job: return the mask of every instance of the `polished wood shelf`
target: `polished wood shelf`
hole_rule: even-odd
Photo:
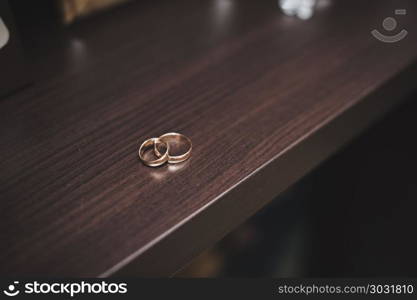
[[[399,8],[417,11],[417,1],[353,1],[328,1],[328,5],[318,7],[314,17],[305,21],[285,16],[278,10],[277,1],[138,1],[90,19],[81,21],[69,28],[32,36],[30,55],[34,74],[33,83],[24,89],[0,101],[1,160],[0,164],[1,234],[0,270],[2,275],[101,276],[132,274],[143,276],[166,276],[175,272],[204,249],[209,247],[334,153],[373,122],[389,111],[415,88],[417,41],[412,30],[416,28],[417,19],[410,16],[398,16],[399,26],[409,30],[409,36],[399,43],[385,44],[371,37],[370,30],[381,27],[382,20]],[[170,131],[182,132],[193,140],[194,150],[191,159],[184,164],[153,169],[141,164],[136,154],[141,140]]]

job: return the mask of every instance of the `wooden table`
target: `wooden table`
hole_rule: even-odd
[[[417,19],[410,14],[417,11],[417,1],[329,1],[318,8],[313,18],[305,21],[285,16],[279,11],[276,0],[254,1],[138,1],[64,29],[34,32],[27,39],[33,72],[33,84],[0,101],[1,160],[0,164],[1,234],[0,270],[2,275],[101,276],[132,274],[143,276],[165,276],[170,275],[232,230],[400,102],[415,87],[417,48],[416,31]],[[153,169],[141,164],[137,156],[138,146],[143,139],[171,131],[181,132],[190,137],[195,145],[191,159],[184,164]],[[375,28],[383,32],[382,19],[393,15],[410,34],[403,40],[392,44],[382,43],[371,36],[370,31]],[[408,16],[394,16],[396,8],[407,8]]]

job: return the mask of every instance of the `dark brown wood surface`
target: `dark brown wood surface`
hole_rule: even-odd
[[[169,276],[201,251],[211,245],[328,157],[371,123],[399,103],[415,86],[417,49],[415,34],[417,19],[409,15],[417,10],[417,1],[328,1],[328,6],[320,6],[312,19],[305,21],[283,16],[278,9],[276,1],[139,1],[77,24],[66,30],[31,36],[31,60],[36,80],[30,87],[0,101],[0,170],[1,230],[0,275],[108,276],[115,274],[134,274],[144,276]],[[171,131],[183,132],[193,140],[194,148],[191,159],[184,164],[153,169],[144,166],[138,161],[137,150],[141,141]],[[379,42],[369,34],[373,28],[381,29],[382,19],[393,15],[396,8],[406,8],[410,14],[397,17],[400,27],[409,30],[409,36],[401,42],[390,44]]]

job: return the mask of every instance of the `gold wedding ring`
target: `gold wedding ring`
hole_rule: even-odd
[[[155,167],[160,166],[167,162],[169,157],[169,144],[166,143],[158,138],[152,138],[145,140],[141,145],[138,152],[140,158],[144,164],[151,167]],[[146,159],[144,155],[147,149],[151,147],[156,148],[158,144],[162,144],[165,148],[165,152],[161,153],[158,151],[157,159],[153,160],[150,160]]]
[[[167,162],[171,164],[175,164],[180,163],[188,159],[191,155],[192,147],[192,143],[190,139],[184,135],[178,133],[172,132],[164,134],[157,138],[150,138],[143,142],[139,149],[139,157],[145,165],[152,167],[156,167],[162,165]],[[170,150],[173,147],[170,147],[170,143],[178,144],[185,146],[185,150],[183,153],[175,155],[170,154]],[[151,146],[157,159],[151,160],[145,158],[145,153]],[[164,146],[165,151],[161,151],[159,148],[160,145]]]
[[[168,163],[174,164],[182,162],[186,160],[190,157],[192,149],[192,143],[190,139],[184,135],[178,133],[172,132],[171,133],[167,133],[160,136],[159,139],[166,144],[169,145],[170,142],[174,142],[180,144],[185,144],[187,149],[184,153],[177,155],[173,155],[169,154],[169,149],[168,152]],[[154,144],[154,151],[157,157],[162,157],[163,154],[161,154],[156,144]]]

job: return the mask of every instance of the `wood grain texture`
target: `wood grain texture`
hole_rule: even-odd
[[[201,251],[219,239],[343,145],[395,105],[414,88],[416,75],[417,41],[411,29],[416,27],[417,19],[408,16],[402,17],[400,25],[410,30],[409,37],[397,44],[384,44],[372,38],[369,31],[377,26],[400,5],[410,11],[417,10],[416,1],[330,1],[328,7],[320,8],[311,20],[303,21],[283,16],[276,7],[276,1],[140,1],[87,21],[81,22],[67,30],[33,37],[32,61],[37,80],[33,85],[0,102],[1,162],[0,174],[1,224],[0,275],[106,276],[117,274],[135,274],[143,276],[170,275]],[[137,159],[139,141],[170,131],[182,132],[192,139],[194,147],[191,159],[182,165],[153,169],[145,167]]]

